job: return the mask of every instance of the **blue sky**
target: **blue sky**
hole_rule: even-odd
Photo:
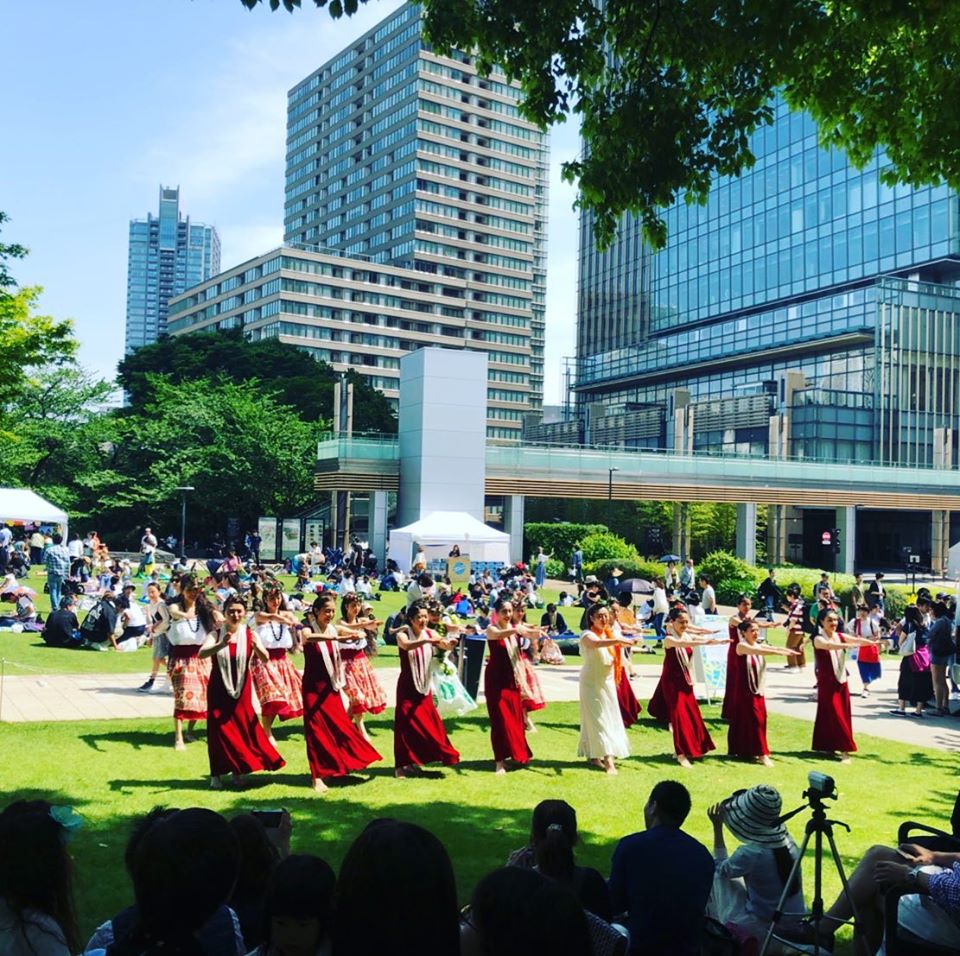
[[[0,78],[4,90],[3,143],[0,147],[0,207],[10,215],[2,240],[28,245],[31,255],[13,268],[22,285],[43,285],[42,311],[73,320],[82,345],[81,362],[111,378],[123,350],[128,221],[156,211],[159,184],[181,187],[181,207],[195,220],[218,226],[224,269],[279,244],[282,238],[286,91],[399,5],[399,0],[370,0],[354,18],[335,21],[308,1],[294,16],[262,6],[248,12],[238,0],[44,0],[0,0],[4,39]],[[573,354],[576,292],[577,221],[572,206],[576,193],[559,179],[560,162],[577,155],[576,129],[569,123],[552,134],[546,354],[546,400],[559,401],[562,357]]]

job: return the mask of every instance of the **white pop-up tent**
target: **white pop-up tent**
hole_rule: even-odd
[[[66,541],[68,526],[68,517],[65,512],[28,489],[0,488],[0,523],[19,525],[36,523],[60,526],[60,531]]]
[[[464,556],[469,556],[472,562],[509,563],[510,535],[492,528],[465,512],[436,511],[407,526],[392,530],[389,534],[389,555],[405,573],[411,569],[416,544],[422,547],[428,561],[436,559],[446,559],[452,546],[457,545]]]

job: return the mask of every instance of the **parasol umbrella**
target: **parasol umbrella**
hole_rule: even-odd
[[[648,595],[653,593],[654,589],[652,583],[646,580],[637,578],[633,578],[620,582],[619,589],[621,592],[626,591],[636,594],[641,594]]]
[[[671,562],[678,562],[682,560],[680,556],[672,553],[661,555],[660,562],[665,564]]]

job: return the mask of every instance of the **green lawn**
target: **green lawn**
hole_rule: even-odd
[[[370,818],[386,815],[418,822],[437,832],[452,854],[461,898],[466,901],[476,880],[526,841],[531,807],[548,796],[566,799],[577,809],[583,840],[579,858],[606,873],[617,837],[642,827],[642,805],[651,786],[660,778],[681,778],[691,790],[695,804],[687,829],[705,842],[711,837],[705,808],[736,789],[767,780],[783,792],[785,810],[799,804],[809,769],[825,770],[837,778],[841,796],[834,813],[852,826],[852,833],[838,831],[837,840],[847,866],[852,867],[869,844],[894,841],[898,823],[906,818],[946,822],[959,784],[955,756],[859,735],[861,753],[846,767],[809,753],[810,723],[770,715],[770,738],[779,756],[776,768],[767,769],[714,756],[687,772],[675,767],[668,733],[645,720],[628,732],[636,756],[623,763],[619,777],[609,778],[575,760],[579,717],[576,704],[552,704],[536,718],[540,731],[530,739],[536,757],[530,767],[501,778],[493,776],[485,716],[472,716],[447,724],[464,762],[429,779],[395,780],[392,775],[392,714],[368,722],[384,761],[364,780],[339,786],[320,798],[311,794],[301,726],[281,727],[278,734],[288,766],[275,776],[259,775],[251,791],[214,793],[207,789],[205,748],[201,741],[176,754],[168,720],[0,725],[0,782],[5,800],[41,795],[76,807],[88,821],[73,845],[82,926],[85,933],[130,900],[121,859],[130,819],[157,804],[176,806],[204,805],[229,814],[251,807],[287,807],[294,818],[293,849],[320,854],[336,867],[350,841]],[[721,751],[726,733],[714,706],[704,711]],[[829,867],[824,876],[828,903],[838,890],[838,879]],[[802,815],[790,826],[798,841],[802,834]],[[812,870],[805,872],[807,889],[812,888]]]

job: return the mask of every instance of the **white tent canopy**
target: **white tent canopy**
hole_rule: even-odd
[[[66,513],[30,490],[10,488],[0,488],[0,523],[20,524],[25,523],[35,523],[59,525],[65,540],[67,536],[68,518]]]
[[[403,572],[408,572],[412,564],[416,544],[422,546],[428,561],[436,559],[446,559],[453,545],[458,545],[463,556],[469,556],[472,563],[481,562],[509,563],[509,550],[510,536],[487,525],[465,512],[436,511],[407,526],[392,530],[389,535],[389,554]]]

